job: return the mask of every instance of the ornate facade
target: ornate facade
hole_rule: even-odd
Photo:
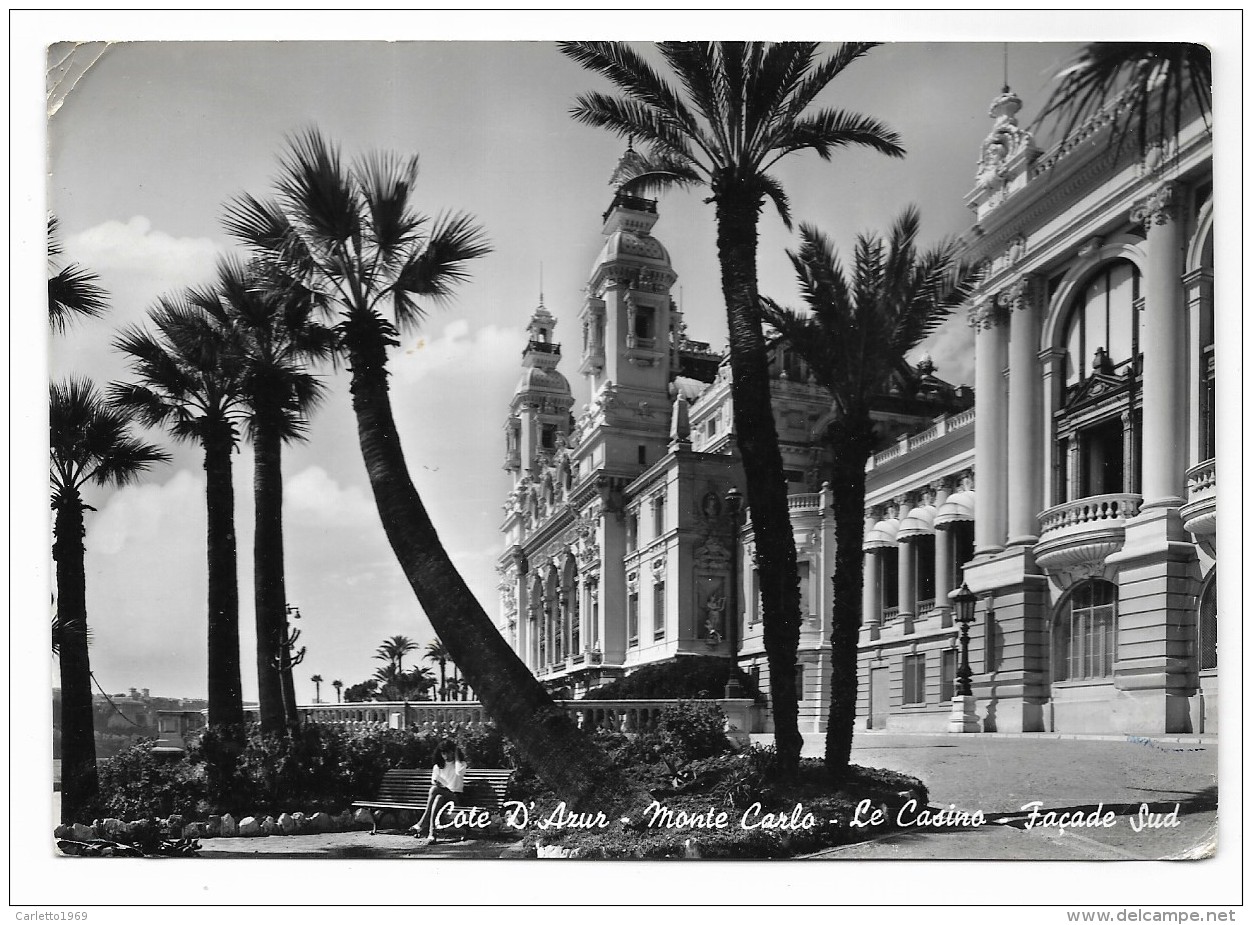
[[[972,460],[978,486],[958,512],[934,507],[933,542],[950,550],[961,524],[973,520],[972,546],[958,555],[968,587],[979,595],[970,656],[979,724],[983,731],[1141,733],[1216,732],[1216,513],[1211,136],[1198,118],[1166,149],[1155,148],[1143,159],[1109,144],[1108,113],[1045,154],[1015,122],[1021,102],[1007,89],[990,108],[996,123],[981,152],[975,188],[966,201],[976,217],[966,254],[985,271],[968,315],[975,334],[977,412]],[[958,653],[949,613],[918,620],[922,606],[905,597],[902,580],[897,614],[868,597],[861,647],[862,717],[869,729],[946,729]],[[900,576],[918,540],[901,527],[895,541]],[[890,546],[866,542],[868,562]],[[936,600],[946,587],[936,578]],[[915,465],[917,484],[927,476]]]
[[[951,388],[926,360],[878,399],[875,415],[881,445],[867,469],[864,610],[860,647],[861,727],[890,730],[946,730],[959,657],[949,594],[964,581],[979,597],[970,655],[979,729],[984,731],[1195,732],[1216,730],[1216,528],[1211,141],[1200,121],[1143,160],[1109,146],[1106,119],[1046,153],[1016,121],[1022,102],[1006,89],[990,107],[994,125],[982,147],[969,204],[975,218],[966,253],[985,271],[967,310],[975,341],[975,390]],[[575,417],[551,314],[542,305],[534,312],[506,427],[506,465],[514,479],[503,522],[506,550],[498,562],[502,632],[547,687],[572,697],[647,663],[694,654],[731,655],[768,690],[751,532],[725,508],[729,488],[744,489],[736,452],[728,366],[704,344],[689,340],[670,291],[676,280],[666,249],[652,234],[657,203],[617,193],[604,217],[605,244],[591,272],[581,312],[579,373],[589,380],[592,401]],[[829,697],[829,633],[834,540],[821,437],[831,413],[829,399],[784,345],[771,347],[772,388],[799,561],[803,621],[796,674],[803,730],[822,731]]]

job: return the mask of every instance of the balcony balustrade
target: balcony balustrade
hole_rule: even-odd
[[[1187,499],[1179,511],[1184,528],[1195,535],[1200,545],[1212,557],[1216,557],[1217,492],[1215,459],[1210,459],[1188,470],[1186,474],[1187,486]]]
[[[1039,514],[1041,534],[1035,549],[1036,562],[1048,571],[1071,582],[1079,577],[1091,577],[1102,571],[1104,560],[1123,547],[1126,521],[1137,515],[1142,499],[1139,494],[1119,493],[1087,497],[1057,505]]]

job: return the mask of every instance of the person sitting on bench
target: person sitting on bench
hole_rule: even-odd
[[[464,791],[465,772],[468,767],[468,761],[460,746],[446,737],[437,746],[434,755],[430,790],[425,811],[419,820],[409,831],[417,837],[426,836],[426,844],[434,844],[436,840],[436,820],[442,807],[448,803],[454,804]]]

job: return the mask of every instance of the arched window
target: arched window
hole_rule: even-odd
[[[1059,608],[1053,628],[1053,680],[1060,681],[1111,677],[1116,654],[1117,586],[1104,580],[1090,580],[1076,587]]]
[[[1210,578],[1200,596],[1197,617],[1197,666],[1199,670],[1217,669],[1217,634],[1218,630],[1217,587],[1215,579]]]
[[[1100,363],[1107,373],[1119,368],[1134,356],[1139,341],[1137,313],[1134,306],[1139,296],[1139,272],[1133,264],[1125,260],[1115,260],[1104,266],[1088,281],[1079,294],[1065,327],[1064,342],[1067,352],[1065,385],[1074,385],[1092,374],[1098,350],[1102,352]]]

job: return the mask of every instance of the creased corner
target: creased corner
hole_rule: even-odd
[[[46,82],[47,104],[47,114],[50,119],[61,107],[73,89],[89,70],[103,55],[111,43],[107,42],[61,42],[49,46],[47,53]]]

